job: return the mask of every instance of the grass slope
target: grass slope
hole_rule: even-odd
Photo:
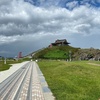
[[[51,48],[46,48],[42,50],[34,55],[35,58],[39,58],[52,59],[68,59],[69,57],[69,51],[71,51],[72,56],[78,49],[79,48],[75,48],[70,46],[55,46]]]
[[[78,62],[73,62],[57,61],[42,61],[38,63],[44,75],[45,76],[48,83],[53,93],[56,98],[56,100],[96,100],[100,99],[100,67],[87,64],[88,62],[84,61],[86,62],[76,61]]]

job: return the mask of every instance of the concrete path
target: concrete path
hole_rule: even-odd
[[[36,62],[30,61],[32,62],[28,62],[22,66],[22,67],[17,70],[6,79],[2,82],[0,84],[0,100],[55,100],[55,99],[52,93],[48,87],[48,86],[43,75],[38,66]]]
[[[13,64],[10,65],[12,65],[9,70],[1,71],[0,72],[0,83],[3,81],[15,72],[22,67],[24,67],[22,66],[29,62],[30,61],[25,61],[25,62]]]

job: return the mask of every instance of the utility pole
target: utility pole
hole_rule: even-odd
[[[72,52],[70,50],[69,52],[69,61],[72,61],[71,56]]]
[[[4,60],[4,64],[6,64],[6,57]]]

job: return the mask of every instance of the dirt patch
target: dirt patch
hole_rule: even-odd
[[[100,64],[90,63],[87,64],[98,66],[100,66]]]

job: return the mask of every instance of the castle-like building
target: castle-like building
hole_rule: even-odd
[[[71,43],[68,43],[66,39],[60,39],[62,40],[57,39],[55,42],[50,44],[49,47],[56,46],[67,46]]]

